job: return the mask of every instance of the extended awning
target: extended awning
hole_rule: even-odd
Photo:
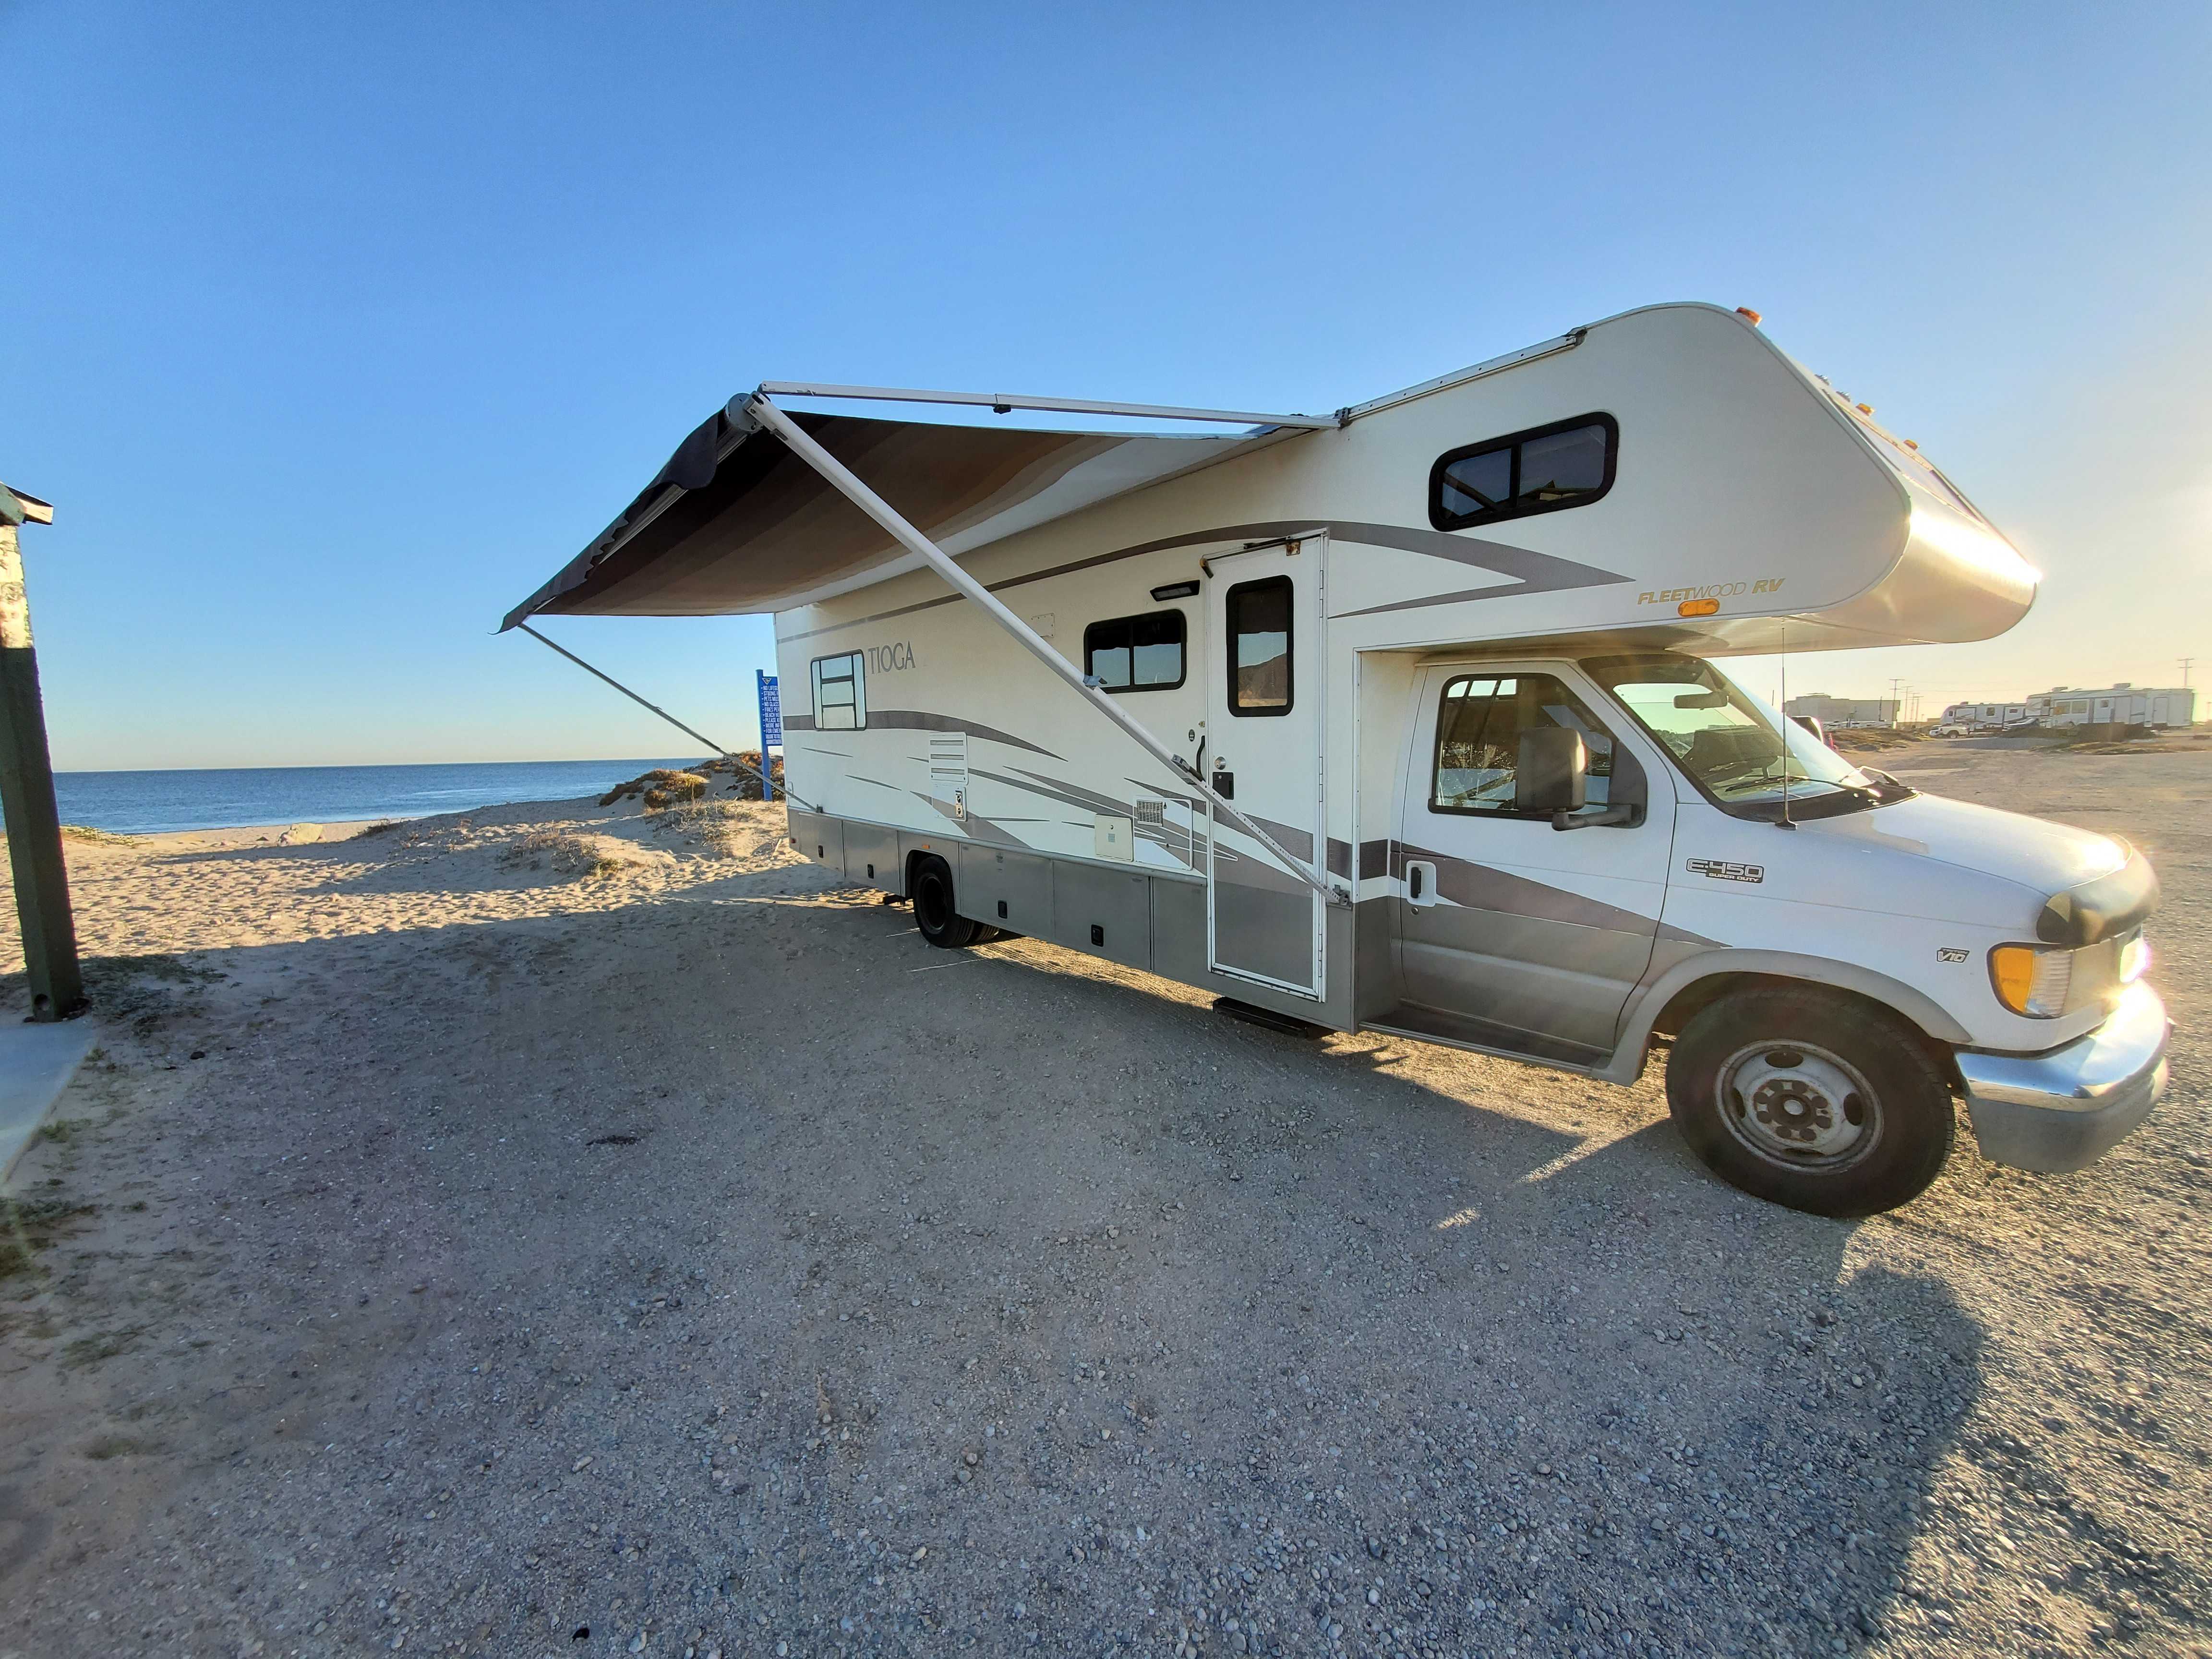
[[[780,610],[914,569],[931,568],[1094,709],[1210,804],[1216,819],[1236,825],[1329,904],[1352,902],[1320,866],[1296,858],[957,563],[957,555],[1118,495],[1307,428],[1334,427],[1335,420],[984,395],[769,384],[701,425],[620,520],[501,624],[538,638],[668,720],[673,718],[527,626],[537,614],[708,615]],[[982,404],[1001,414],[1019,407],[1116,416],[1240,423],[1243,432],[1218,437],[1035,431],[799,414],[778,406],[776,395]],[[887,488],[907,498],[896,507],[883,495]]]
[[[692,431],[653,480],[597,538],[502,621],[502,630],[538,614],[699,616],[776,611],[919,568],[924,564],[782,443],[762,433],[743,396]],[[1334,420],[971,394],[919,393],[880,389],[769,385],[763,394],[980,405],[1000,413],[1017,408],[1139,418],[1249,422],[1231,434],[1048,430],[787,411],[789,419],[888,500],[939,547],[956,556],[1122,494]]]

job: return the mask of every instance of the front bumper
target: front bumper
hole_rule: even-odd
[[[2073,1042],[2040,1054],[2025,1055],[1960,1050],[1955,1056],[1965,1088],[1971,1120],[1984,1154],[1999,1163],[2044,1173],[2075,1171],[2095,1161],[2143,1121],[2164,1091],[2169,1075],[2166,1051],[2170,1026],[2162,1001],[2146,983],[2130,986],[2105,1024]]]

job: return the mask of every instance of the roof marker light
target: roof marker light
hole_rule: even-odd
[[[1762,313],[1747,307],[1735,307],[1737,314],[1745,318],[1755,327],[1762,322]]]
[[[1903,441],[1906,447],[1917,452],[1919,447],[1916,441],[1906,439]]]
[[[1875,413],[1872,405],[1863,403],[1860,403],[1854,405],[1856,410],[1863,414],[1870,416]]]

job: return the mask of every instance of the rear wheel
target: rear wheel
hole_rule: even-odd
[[[1841,1218],[1894,1208],[1920,1194],[1940,1173],[1955,1136],[1955,1116],[1947,1082],[1916,1031],[1886,1010],[1816,988],[1764,987],[1723,995],[1685,1025],[1668,1059],[1667,1085],[1672,1116],[1691,1147],[1716,1173],[1748,1193],[1793,1208]]]
[[[951,870],[943,860],[931,856],[917,861],[910,894],[917,927],[927,942],[934,946],[951,949],[964,948],[977,942],[990,931],[957,913]]]

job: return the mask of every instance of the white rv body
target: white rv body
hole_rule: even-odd
[[[2033,602],[2036,574],[1942,474],[1734,313],[1672,305],[1629,313],[1316,424],[1254,432],[1182,465],[1107,455],[1008,509],[1002,491],[933,530],[940,549],[1078,672],[1175,681],[1109,693],[1185,770],[1167,767],[921,559],[891,544],[774,604],[793,843],[855,880],[902,895],[926,861],[943,860],[963,918],[1091,952],[1324,1027],[1393,1030],[1626,1081],[1640,1073],[1655,1029],[1670,1030],[1727,988],[1770,983],[1824,987],[1899,1016],[1938,1050],[1992,1155],[2043,1169],[2086,1164],[2142,1118],[2163,1083],[2164,1012],[2136,972],[2146,869],[2114,839],[1922,795],[1828,816],[1748,817],[1710,794],[1591,664],[1984,638],[2011,626]],[[1440,805],[1467,781],[1437,732],[1480,699],[1550,697],[1601,761],[1622,821],[1561,832],[1551,819]],[[1462,529],[1446,528],[1437,470],[1461,451],[1480,477],[1514,434],[1518,481],[1549,433],[1587,434],[1596,422],[1610,433],[1603,486]],[[2014,1012],[1993,987],[1992,949],[2053,938],[2071,927],[2078,994],[2047,1016]],[[609,554],[594,552],[520,611],[649,608],[614,595],[562,601]],[[725,461],[745,439],[736,419],[708,434]]]

